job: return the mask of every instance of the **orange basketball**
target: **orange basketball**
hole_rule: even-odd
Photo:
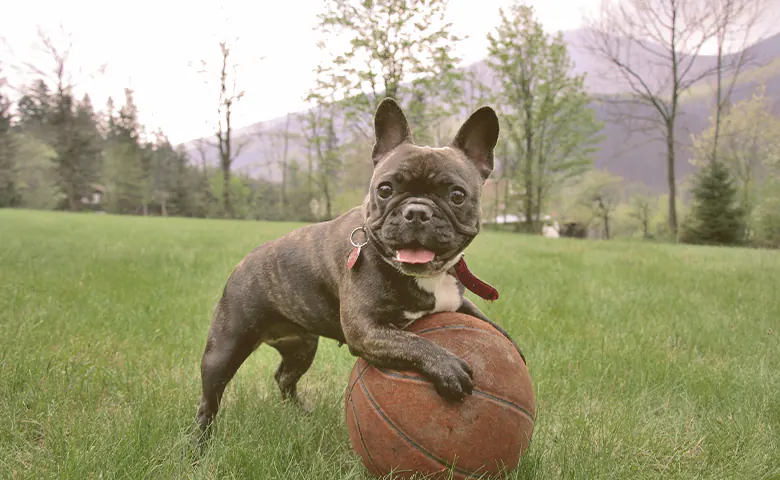
[[[407,329],[447,349],[468,362],[474,373],[474,392],[459,403],[448,402],[439,395],[431,382],[417,372],[379,369],[359,358],[353,368],[345,395],[345,413],[351,446],[371,473],[382,476],[393,472],[394,478],[408,478],[418,472],[430,475],[438,472],[453,473],[453,478],[462,479],[487,473],[494,474],[514,469],[528,446],[533,433],[536,402],[532,383],[527,367],[511,342],[492,326],[471,316],[458,313],[437,313],[417,320]]]

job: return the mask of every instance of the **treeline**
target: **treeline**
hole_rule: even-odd
[[[387,95],[396,99],[408,116],[416,143],[447,145],[465,117],[482,104],[496,107],[502,123],[494,174],[485,187],[484,212],[488,224],[515,219],[512,230],[538,234],[551,223],[599,238],[635,236],[701,243],[780,245],[775,175],[778,167],[774,116],[764,97],[743,108],[736,108],[730,96],[749,58],[744,55],[726,55],[731,39],[738,38],[760,14],[763,0],[719,0],[712,9],[692,8],[695,0],[627,1],[628,8],[603,10],[589,25],[592,35],[584,46],[613,68],[617,80],[622,80],[625,93],[613,98],[593,98],[585,88],[585,75],[572,75],[572,60],[562,34],[546,33],[533,8],[520,1],[500,11],[500,21],[488,36],[488,54],[483,73],[464,68],[453,52],[460,41],[446,20],[447,0],[328,0],[319,19],[320,46],[329,58],[315,68],[318,81],[307,94],[309,109],[266,131],[236,134],[231,118],[243,95],[229,43],[220,42],[221,64],[204,67],[216,81],[213,98],[217,111],[214,135],[189,148],[172,146],[162,131],[146,133],[129,89],[119,109],[109,100],[104,111],[95,111],[88,96],[74,100],[71,86],[64,81],[65,60],[52,48],[55,73],[24,87],[16,100],[0,96],[0,206],[75,210],[101,209],[112,213],[309,221],[329,219],[362,202],[371,173],[372,120],[378,102]],[[667,147],[665,157],[658,167],[668,170],[669,190],[663,195],[654,194],[641,184],[628,184],[621,178],[592,166],[605,126],[597,120],[593,105],[609,106],[614,119],[659,136]],[[712,128],[697,138],[694,155],[703,172],[682,192],[693,195],[690,204],[683,203],[675,173],[679,147],[674,135],[682,97],[708,80],[715,80]],[[688,38],[702,38],[702,44],[681,53],[674,39],[658,33],[648,19],[654,19]],[[716,66],[700,69],[696,59],[703,43],[711,39],[719,45]],[[650,57],[625,53],[644,50],[646,37],[658,44]],[[253,172],[236,168],[237,157],[252,155]],[[632,113],[635,106],[645,105],[643,119]],[[344,51],[332,51],[332,45],[349,45]],[[755,123],[766,127],[766,131],[747,128]]]
[[[195,163],[183,146],[174,147],[162,131],[148,132],[140,125],[132,90],[126,89],[124,102],[117,109],[110,98],[104,111],[96,111],[88,94],[76,100],[68,87],[52,90],[42,79],[20,89],[22,93],[14,106],[5,92],[0,93],[0,207],[65,210],[71,211],[94,210],[122,214],[204,217],[224,217],[220,201],[223,185],[220,172],[215,166]],[[238,218],[279,219],[279,211],[276,207],[281,186],[239,173],[233,176],[231,183]]]

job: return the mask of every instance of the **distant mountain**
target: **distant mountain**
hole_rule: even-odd
[[[594,97],[593,107],[597,117],[605,123],[604,140],[595,159],[595,166],[621,176],[627,181],[644,183],[653,190],[663,194],[667,189],[665,162],[665,147],[659,132],[631,131],[626,122],[612,118],[610,107],[601,100],[630,91],[626,84],[609,75],[610,67],[585,48],[588,32],[583,29],[563,32],[574,65],[573,73],[586,73],[586,87]],[[236,131],[236,138],[251,140],[234,163],[234,168],[273,181],[279,181],[281,177],[277,162],[280,157],[280,142],[269,132],[285,130],[285,123],[289,121],[287,129],[292,135],[301,135],[303,130],[297,115],[305,112],[294,112],[289,119],[285,116],[254,124]],[[703,82],[691,90],[682,103],[676,136],[679,142],[676,172],[678,183],[683,183],[693,170],[688,149],[691,135],[700,133],[708,126],[712,102],[713,87]],[[733,96],[734,102],[747,98],[756,86],[763,82],[766,86],[767,95],[780,99],[780,33],[751,47],[750,52],[755,62],[743,71]],[[485,60],[463,67],[474,72],[479,80],[486,85],[494,85],[495,80]],[[289,158],[300,163],[306,163],[306,148],[303,142],[291,141],[289,145]],[[715,66],[716,56],[698,56],[693,71],[704,71]],[[196,140],[184,143],[193,158],[200,160]],[[652,86],[657,88],[665,83],[664,72],[648,76],[655,82]],[[216,150],[206,151],[207,162],[217,165]],[[644,52],[648,60],[639,63],[653,69],[651,53]],[[651,113],[648,106],[632,112],[636,115]],[[463,120],[469,112],[463,112]]]

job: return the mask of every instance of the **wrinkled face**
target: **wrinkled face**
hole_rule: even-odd
[[[493,149],[497,141],[499,128],[497,115],[490,107],[483,107],[472,114],[460,128],[449,146],[436,148],[414,145],[406,118],[396,102],[388,98],[380,103],[375,116],[376,141],[372,153],[374,168],[369,194],[366,199],[366,224],[370,238],[386,260],[406,275],[423,276],[438,274],[454,265],[479,231],[481,217],[480,200],[482,185],[493,170]]]
[[[478,171],[462,152],[452,148],[433,148],[404,144],[397,148],[376,167],[370,187],[368,209],[370,230],[384,248],[380,249],[385,257],[404,273],[410,275],[432,275],[450,267],[478,233],[480,225],[480,198],[483,179]]]

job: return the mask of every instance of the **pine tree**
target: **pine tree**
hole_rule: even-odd
[[[52,146],[54,140],[52,131],[51,122],[54,105],[54,98],[46,82],[42,80],[38,80],[30,86],[26,88],[24,93],[17,103],[17,123],[21,130],[27,134],[35,136],[36,139],[46,143]]]
[[[71,140],[71,150],[74,157],[75,181],[80,196],[89,196],[92,187],[100,178],[102,155],[103,139],[99,129],[98,121],[89,95],[84,95],[82,101],[76,105],[74,124],[74,129]]]
[[[19,202],[19,197],[16,186],[15,143],[12,130],[12,120],[10,108],[10,101],[0,92],[0,207],[9,207],[16,206]]]
[[[103,176],[107,191],[108,210],[113,213],[136,213],[144,203],[144,183],[146,179],[144,173],[140,140],[142,129],[138,121],[137,112],[131,89],[125,89],[126,101],[113,118],[109,120],[108,145],[105,151],[105,160]]]
[[[744,215],[742,210],[737,204],[736,189],[728,170],[721,161],[712,161],[696,174],[695,185],[692,190],[693,198],[693,204],[690,216],[683,226],[680,240],[686,243],[716,245],[735,245],[742,242],[744,231]]]

